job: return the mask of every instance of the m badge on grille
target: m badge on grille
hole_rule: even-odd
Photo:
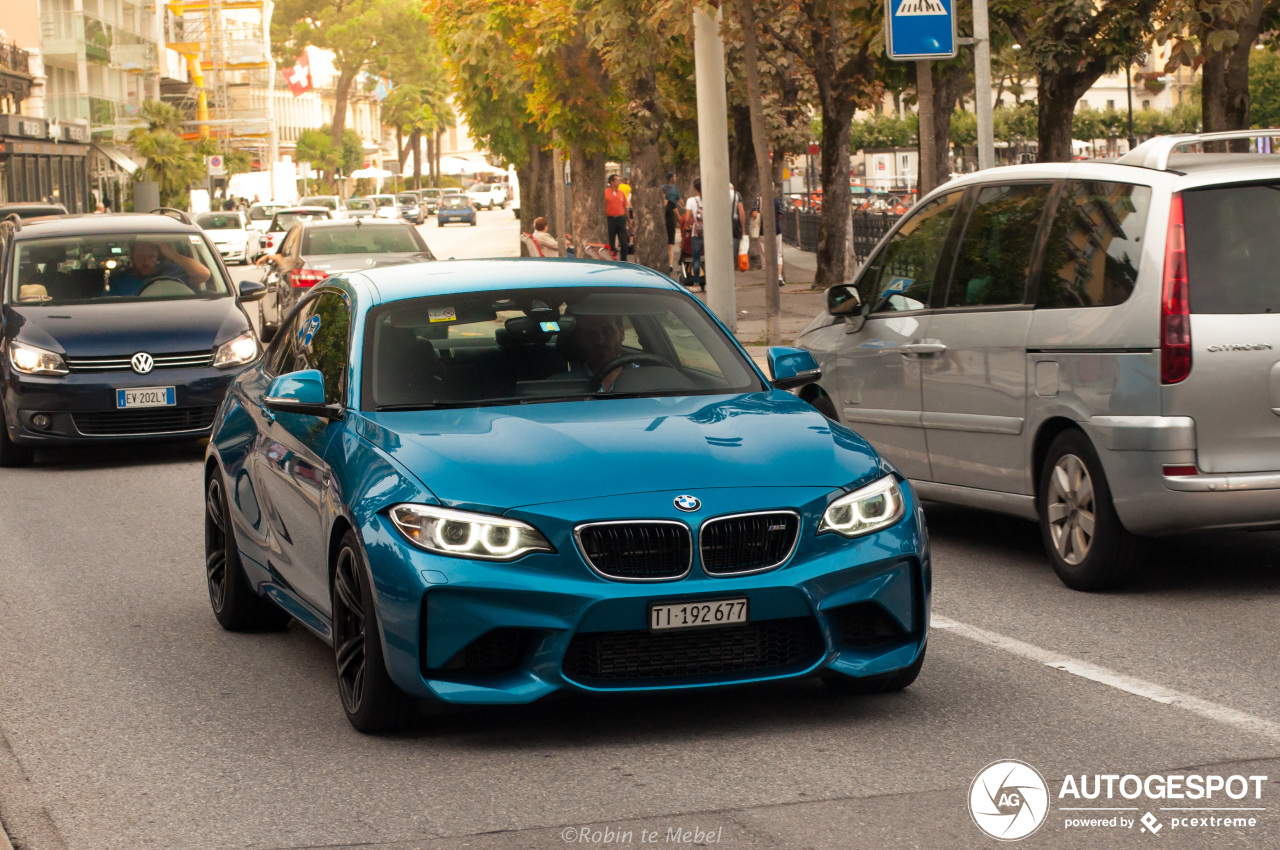
[[[680,510],[687,512],[697,511],[701,504],[699,499],[690,495],[680,495],[674,499],[674,505]]]

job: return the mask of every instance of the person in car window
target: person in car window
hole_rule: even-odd
[[[614,315],[588,315],[578,316],[574,330],[581,359],[570,371],[570,375],[590,378],[598,375],[603,368],[621,356],[625,329],[623,317]],[[603,377],[600,389],[604,392],[609,392],[623,367],[619,367]]]
[[[172,245],[162,242],[139,241],[134,243],[131,258],[131,265],[121,272],[111,275],[109,282],[110,295],[121,297],[137,296],[149,284],[156,280],[164,278],[175,279],[195,289],[200,288],[211,276],[211,272],[198,260],[175,251]]]

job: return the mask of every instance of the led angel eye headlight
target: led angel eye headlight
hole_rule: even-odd
[[[402,504],[390,509],[390,516],[399,531],[414,545],[437,554],[486,560],[509,561],[535,551],[553,552],[554,550],[542,534],[529,524],[509,518],[422,505]]]
[[[904,513],[905,502],[899,485],[893,475],[888,475],[868,485],[834,501],[826,508],[817,533],[832,532],[848,538],[865,535],[893,525],[901,519]]]

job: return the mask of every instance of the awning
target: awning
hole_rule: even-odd
[[[96,151],[104,155],[128,174],[131,175],[139,168],[138,164],[122,151],[114,146],[94,144],[92,148]]]

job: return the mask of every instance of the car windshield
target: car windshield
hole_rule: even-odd
[[[207,230],[237,230],[243,227],[237,214],[225,213],[205,213],[197,216],[194,222],[201,228]]]
[[[350,199],[346,201],[346,208],[349,210],[360,210],[365,211],[374,209],[374,205],[372,201],[367,199]]]
[[[338,198],[331,196],[312,196],[301,199],[300,204],[306,206],[320,206],[325,207],[331,210],[337,210],[339,207]]]
[[[14,302],[52,304],[117,300],[205,298],[230,295],[232,290],[199,235],[188,233],[128,233],[17,241],[15,246],[11,296]]]
[[[248,215],[249,219],[253,221],[259,221],[270,220],[275,212],[282,208],[281,206],[261,205],[255,205],[250,208]]]
[[[270,230],[274,232],[289,230],[295,223],[319,220],[325,220],[328,216],[322,213],[290,212],[281,212],[276,215]]]
[[[400,204],[413,205],[418,203],[418,197],[412,194],[401,194],[396,197]]]
[[[371,311],[365,333],[364,408],[381,410],[471,407],[615,397],[709,395],[760,391],[766,389],[740,352],[694,300],[681,293],[655,289],[563,287],[433,296],[394,302]]]
[[[328,226],[309,230],[305,233],[302,248],[303,255],[391,253],[430,253],[411,226],[353,226]]]
[[[378,207],[394,206],[395,200],[393,196],[383,195],[373,197]]]
[[[427,189],[422,191],[423,197],[437,198],[441,197],[442,193],[441,190],[435,189]]]
[[[446,209],[463,209],[467,208],[467,203],[466,199],[460,196],[447,196],[441,201],[441,206]]]

